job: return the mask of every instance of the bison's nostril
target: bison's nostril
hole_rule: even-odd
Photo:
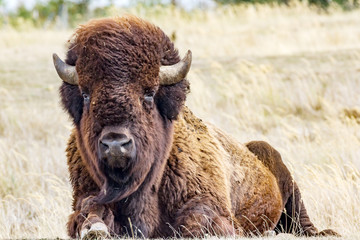
[[[120,143],[121,145],[121,149],[120,147],[121,152],[125,153],[126,152],[131,150],[132,146],[132,140],[130,139],[127,140],[129,141],[125,141],[121,143]]]
[[[126,153],[132,149],[132,140],[127,138],[128,139],[120,139],[102,140],[100,141],[100,145],[102,149],[102,150],[109,151],[110,154],[117,155],[121,153],[125,154]]]
[[[109,149],[109,146],[105,143],[102,141],[100,141],[100,147],[102,151],[107,151],[105,150]]]
[[[135,153],[135,147],[133,139],[124,134],[108,133],[101,138],[99,142],[99,149],[100,157],[108,162],[108,164],[116,166],[124,166],[126,161],[134,157]]]

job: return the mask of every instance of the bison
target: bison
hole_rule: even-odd
[[[175,237],[199,237],[207,235],[228,236],[255,236],[271,230],[309,236],[338,234],[330,229],[319,232],[310,220],[303,203],[299,189],[277,151],[266,142],[257,141],[241,144],[225,134],[213,125],[205,123],[194,115],[184,104],[190,86],[186,76],[190,68],[192,56],[190,50],[182,60],[170,39],[160,28],[134,16],[125,16],[116,18],[93,20],[77,29],[70,41],[65,63],[54,53],[53,59],[56,70],[63,82],[60,88],[62,105],[72,119],[74,126],[66,151],[71,183],[73,190],[73,213],[68,217],[67,230],[70,237],[90,238],[94,236],[135,236],[148,238]]]

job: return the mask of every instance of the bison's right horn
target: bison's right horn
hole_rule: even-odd
[[[163,85],[171,85],[179,82],[186,77],[186,76],[190,69],[192,58],[192,54],[190,50],[188,50],[188,51],[184,58],[179,62],[173,65],[167,66],[162,66],[161,65],[159,74],[160,84]]]
[[[53,59],[54,65],[59,76],[63,81],[73,85],[78,85],[78,75],[75,66],[72,66],[67,64],[60,59],[57,54],[54,53],[53,55]]]

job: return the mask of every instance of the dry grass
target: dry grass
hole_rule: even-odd
[[[281,152],[284,160],[300,186],[310,217],[320,229],[330,227],[344,235],[344,239],[360,239],[360,73],[360,11],[344,12],[333,10],[331,14],[321,14],[298,5],[291,8],[249,7],[220,9],[208,12],[196,12],[189,16],[180,11],[168,9],[135,10],[131,11],[157,24],[169,34],[176,32],[176,44],[182,54],[189,48],[193,51],[194,63],[189,77],[192,89],[186,104],[199,116],[217,125],[243,142],[251,140],[266,140]],[[65,43],[71,32],[33,30],[18,32],[4,28],[0,33],[0,166],[0,238],[66,238],[65,224],[71,209],[71,194],[64,151],[71,124],[60,106],[57,90],[60,82],[52,66],[51,59],[52,52],[58,52],[63,57]],[[114,9],[113,15],[121,14],[120,10]],[[275,239],[289,239],[289,236],[280,236]]]

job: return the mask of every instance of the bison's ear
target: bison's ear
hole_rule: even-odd
[[[161,115],[162,115],[170,120],[175,120],[177,117],[186,99],[186,96],[189,91],[189,82],[185,79],[178,83],[171,85],[162,85],[159,89],[155,97],[155,102],[159,110]]]
[[[65,82],[64,81],[62,85],[60,88],[60,93],[62,104],[65,110],[69,113],[75,124],[75,125],[79,125],[81,118],[81,117],[83,110],[83,98],[81,94],[78,86],[72,85]]]

